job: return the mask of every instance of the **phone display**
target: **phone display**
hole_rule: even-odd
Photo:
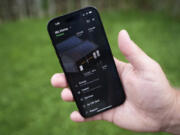
[[[122,104],[125,100],[125,94],[117,71],[110,48],[99,14],[95,8],[91,7],[85,8],[66,15],[52,19],[48,24],[48,31],[50,36],[57,55],[61,64],[70,88],[72,92],[78,108],[80,113],[84,117],[89,117]]]

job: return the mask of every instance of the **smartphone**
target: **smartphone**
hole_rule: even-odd
[[[57,55],[66,77],[68,83],[80,113],[84,118],[90,117],[120,105],[125,101],[125,93],[117,71],[111,50],[101,21],[100,16],[96,8],[92,7],[87,7],[71,13],[53,19],[49,21],[48,26],[48,31]]]

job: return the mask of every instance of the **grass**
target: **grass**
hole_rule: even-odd
[[[125,130],[117,127],[110,123],[100,121],[84,123],[75,123],[70,120],[69,117],[70,112],[77,108],[73,103],[64,103],[59,97],[60,89],[56,89],[52,88],[49,81],[53,73],[62,71],[60,67],[46,30],[46,26],[48,19],[28,19],[21,21],[4,23],[0,25],[0,58],[1,64],[0,69],[1,73],[0,86],[0,135],[29,135],[33,134],[36,135],[40,134],[47,135],[79,135],[77,134],[86,135],[91,134],[95,135],[108,134],[115,135],[119,134],[128,135],[132,134],[135,135],[153,135],[157,134],[164,135],[168,135],[165,133],[138,133]],[[180,62],[180,22],[177,20],[164,14],[149,12],[142,12],[138,11],[132,12],[109,11],[102,14],[102,18],[112,50],[114,55],[122,60],[125,60],[117,46],[117,36],[120,29],[127,29],[132,39],[150,56],[160,63],[172,85],[176,86],[180,86],[180,72],[179,68]]]

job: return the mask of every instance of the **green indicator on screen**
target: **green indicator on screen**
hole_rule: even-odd
[[[56,37],[59,37],[64,35],[64,33],[59,33],[61,34],[57,34]]]

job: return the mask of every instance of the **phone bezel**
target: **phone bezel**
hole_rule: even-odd
[[[112,50],[111,52],[110,46],[105,32],[104,27],[101,20],[100,15],[98,11],[95,7],[85,7],[87,8],[83,8],[79,10],[69,13],[59,17],[56,17],[52,19],[49,21],[47,26],[48,32],[49,34],[53,45],[57,56],[62,67],[63,71],[65,74],[69,87],[72,88],[71,83],[68,78],[67,75],[66,71],[65,73],[65,67],[64,69],[63,63],[59,55],[58,56],[58,52],[55,46],[55,43],[51,34],[50,26],[51,24],[52,23],[57,20],[63,20],[63,18],[67,18],[75,15],[76,14],[82,13],[86,11],[91,10],[96,11],[93,13],[96,13],[101,26],[102,26],[102,36],[105,36],[106,41],[108,44],[109,49],[110,51],[109,51],[112,58],[113,63],[113,67],[114,65],[117,73],[118,75],[117,69],[115,63],[113,59]],[[83,113],[81,105],[78,99],[75,95],[76,95],[73,90],[71,90],[75,101],[79,111],[82,116],[86,118],[89,117],[94,116],[92,115],[87,115]],[[118,105],[114,105],[110,108],[104,110],[95,114],[95,115],[101,113],[117,106],[120,105],[120,104],[116,104]],[[121,104],[123,104],[125,100],[126,98],[124,91],[122,92],[124,93],[121,98],[123,98],[122,100],[123,102]],[[120,81],[121,83],[121,80]]]

